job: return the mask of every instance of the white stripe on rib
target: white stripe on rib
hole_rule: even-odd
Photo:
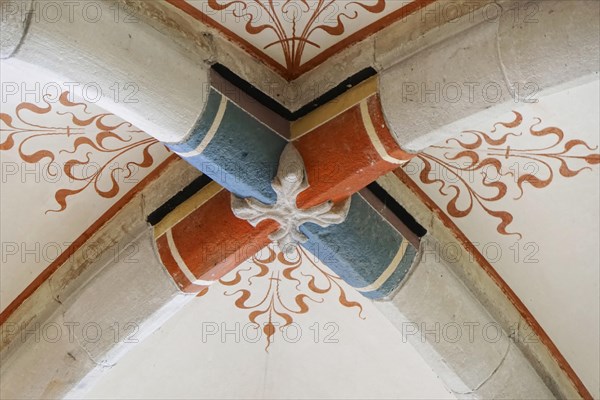
[[[191,283],[197,285],[204,286],[208,286],[214,283],[214,281],[208,281],[197,279],[193,274],[185,263],[180,254],[175,244],[172,233],[171,228],[166,232],[168,245],[175,260],[177,265]]]
[[[373,122],[369,113],[367,99],[366,99],[361,102],[360,106],[362,119],[368,135],[375,149],[382,159],[390,163],[395,164],[403,164],[407,161],[395,158],[389,155],[386,150],[383,144],[379,138],[376,132]]]
[[[369,292],[379,290],[382,286],[390,277],[399,265],[408,247],[409,243],[404,237],[402,242],[397,253],[393,259],[390,264],[380,277],[373,283],[362,288],[356,288],[357,291],[364,292]]]
[[[212,124],[206,135],[195,149],[188,152],[182,153],[176,153],[182,157],[193,157],[201,154],[206,148],[210,143],[214,137],[218,129],[222,122],[226,109],[228,101],[226,97],[222,95],[222,96],[218,111]]]

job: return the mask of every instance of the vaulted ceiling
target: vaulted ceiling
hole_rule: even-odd
[[[306,251],[285,257],[275,245],[264,249],[212,286],[108,373],[88,394],[89,399],[112,398],[259,398],[272,399],[293,398],[455,399],[408,342],[399,336],[398,332],[373,304],[338,277],[326,266]],[[229,384],[222,384],[225,375]],[[139,365],[147,366],[140,371]]]
[[[2,81],[4,89],[15,85],[17,94],[5,95],[2,103],[0,153],[2,164],[2,189],[0,194],[2,221],[0,228],[3,242],[0,293],[0,309],[4,312],[14,300],[24,299],[98,229],[129,201],[137,190],[146,183],[148,176],[158,174],[174,156],[160,142],[118,117],[106,112],[95,103],[95,94],[83,99],[73,97],[68,90],[68,83],[54,81],[36,71],[2,65]],[[99,257],[94,243],[87,243],[90,260]],[[30,95],[23,96],[22,89],[31,88]]]
[[[514,111],[495,117],[487,123],[456,134],[453,138],[430,147],[402,168],[402,176],[454,231],[455,235],[471,242],[483,258],[533,314],[584,380],[591,385],[598,385],[599,360],[597,356],[600,321],[600,277],[597,246],[600,241],[600,224],[595,211],[600,203],[600,161],[598,128],[600,124],[598,113],[600,84],[596,81],[561,93],[536,98],[536,102],[516,105]],[[449,247],[441,250],[452,260],[460,261],[464,255]],[[576,337],[571,327],[587,327],[578,331]]]
[[[457,237],[474,248],[473,258],[501,283],[503,292],[525,305],[589,389],[600,388],[599,308],[600,278],[598,267],[599,222],[597,212],[600,196],[599,84],[598,80],[535,98],[535,102],[515,104],[512,111],[491,116],[487,121],[460,132],[450,132],[451,139],[430,146],[394,173]],[[209,397],[296,397],[314,388],[328,388],[330,397],[452,397],[415,351],[374,307],[324,265],[303,254],[297,264],[290,265],[275,256],[279,249],[271,246],[224,277],[111,371],[92,391],[89,398],[188,395],[182,388],[204,385],[227,373],[242,383],[236,387],[213,387],[200,393]],[[8,316],[79,247],[88,246],[90,259],[100,257],[87,239],[169,165],[180,159],[156,139],[98,106],[92,97],[74,98],[65,81],[58,82],[36,71],[2,64],[3,92],[0,130],[0,156],[2,163],[2,188],[0,195],[2,262],[0,285],[0,311]],[[165,0],[174,12],[185,12],[203,27],[207,26],[287,80],[297,79],[338,53],[431,4],[433,0],[391,1],[287,1]],[[219,339],[223,327],[290,321],[299,325],[303,336],[299,343],[286,341],[280,329],[259,332],[260,340],[240,343]],[[332,328],[341,346],[329,347],[323,339],[314,344],[315,327],[326,337]],[[220,332],[207,339],[202,336],[209,325]],[[366,375],[373,369],[388,371],[384,378]],[[401,358],[409,367],[391,372]],[[382,335],[376,341],[367,336],[374,329]],[[15,85],[16,95],[8,95],[7,85]],[[135,366],[148,362],[150,367],[141,372]],[[453,258],[453,247],[439,250]],[[212,364],[198,362],[198,357],[208,357]],[[133,383],[147,384],[141,393]],[[350,356],[349,347],[362,349]],[[120,96],[136,95],[125,90]]]
[[[514,107],[514,111],[490,120],[485,126],[476,126],[424,151],[400,170],[404,181],[456,229],[456,234],[470,241],[515,294],[529,307],[584,380],[593,384],[598,363],[591,349],[598,334],[598,273],[595,247],[599,239],[598,220],[588,216],[599,200],[598,114],[598,81],[568,91],[541,98],[537,103]],[[9,97],[3,105],[1,155],[4,168],[1,198],[3,250],[1,297],[2,311],[55,270],[68,253],[132,197],[149,174],[161,173],[161,166],[174,157],[162,144],[120,119],[103,111],[87,99],[70,99],[67,93],[57,91],[52,99],[31,98],[24,103]],[[276,321],[284,310],[268,304],[269,299],[293,303],[296,296],[308,296],[314,304],[294,317],[306,331],[313,321],[336,322],[343,310],[347,330],[384,329],[372,324],[381,317],[362,318],[361,308],[367,307],[350,287],[305,259],[298,276],[303,283],[285,278],[279,262],[263,262],[269,273],[259,278],[252,278],[256,263],[246,263],[188,308],[181,319],[191,318],[207,309],[231,310],[207,322],[230,324],[241,323],[250,312],[260,310],[261,318]],[[137,379],[116,372],[103,382],[96,393],[127,394],[127,386],[120,385],[121,379]],[[3,79],[34,85],[32,76],[23,71],[3,67]],[[325,296],[311,289],[306,279],[319,273],[318,283],[330,287]],[[176,329],[189,329],[180,323],[152,340],[158,343],[180,333]],[[259,342],[249,345],[253,352],[271,347],[265,334]],[[235,301],[244,290],[251,295],[246,305]],[[290,344],[273,343],[273,354],[287,357],[276,347]],[[575,339],[571,327],[587,326]],[[87,243],[90,258],[98,257],[92,243]],[[138,359],[145,350],[140,350],[129,362]],[[384,386],[381,394],[397,388]],[[452,257],[454,248],[442,249]],[[280,394],[274,385],[267,392]],[[375,362],[373,358],[365,358],[365,365]],[[119,392],[108,390],[116,384]]]
[[[377,0],[355,1],[288,1],[266,0],[247,1],[197,0],[169,0],[169,2],[204,23],[217,28],[225,36],[236,43],[254,56],[262,60],[287,79],[294,79],[323,62],[334,54],[359,41],[429,4],[433,0],[405,0],[391,1]]]

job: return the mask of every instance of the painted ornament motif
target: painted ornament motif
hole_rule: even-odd
[[[358,317],[364,320],[363,307],[358,300],[353,300],[352,297],[361,298],[356,292],[354,297],[347,293],[342,279],[315,262],[314,257],[300,246],[295,246],[293,252],[285,253],[272,246],[268,246],[250,260],[243,264],[233,273],[219,281],[225,291],[223,295],[236,298],[235,305],[238,309],[249,311],[248,320],[265,334],[267,352],[278,330],[283,331],[292,325],[297,317],[308,314],[312,306],[331,300],[329,296],[336,296],[339,304],[345,308],[356,309]],[[210,291],[222,288],[213,286]]]
[[[358,18],[361,13],[381,14],[387,6],[385,0],[367,1],[347,1],[327,0],[309,1],[305,0],[297,1],[280,1],[270,0],[238,1],[208,0],[208,6],[215,11],[231,10],[236,17],[246,19],[245,29],[248,34],[255,35],[269,33],[275,36],[275,40],[263,46],[263,51],[275,46],[280,46],[283,53],[287,70],[295,72],[302,64],[305,51],[308,45],[320,49],[321,45],[313,38],[321,34],[336,36],[343,35],[346,31],[346,23],[351,23]]]
[[[552,126],[540,127],[543,120],[536,118],[526,123],[521,113],[513,111],[515,117],[513,121],[495,123],[489,132],[473,130],[465,131],[459,137],[448,139],[444,145],[430,147],[403,168],[407,174],[427,185],[436,185],[438,193],[448,200],[445,209],[449,216],[456,218],[468,217],[477,207],[493,218],[499,220],[495,230],[502,235],[513,235],[521,238],[522,234],[509,229],[514,218],[510,211],[499,205],[501,200],[520,200],[525,194],[528,185],[536,189],[543,189],[556,182],[557,174],[564,178],[572,178],[596,165],[600,164],[600,154],[594,151],[598,149],[579,139],[565,140],[565,133],[560,128]],[[536,146],[531,146],[532,138]]]
[[[123,183],[138,183],[136,175],[141,170],[150,168],[156,164],[156,153],[153,149],[159,147],[158,151],[168,151],[160,142],[109,113],[92,114],[87,104],[69,101],[69,92],[63,92],[56,103],[51,103],[44,99],[45,106],[24,102],[19,104],[12,115],[7,113],[0,113],[0,152],[16,150],[19,158],[25,163],[40,166],[45,177],[61,186],[55,193],[56,207],[45,212],[62,212],[68,208],[68,199],[81,193],[86,190],[94,190],[100,197],[110,199],[116,197],[120,193]]]

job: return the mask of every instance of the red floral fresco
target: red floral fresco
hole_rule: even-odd
[[[0,113],[0,131],[1,135],[0,151],[17,151],[19,157],[24,163],[41,165],[47,177],[58,178],[61,173],[68,179],[55,179],[58,184],[68,186],[57,189],[54,196],[57,207],[46,212],[61,212],[67,209],[68,199],[88,189],[93,190],[102,198],[114,198],[119,194],[123,182],[134,181],[134,176],[139,170],[149,168],[156,162],[151,149],[162,144],[131,125],[108,113],[91,114],[88,105],[69,101],[69,92],[63,92],[57,103],[50,103],[44,99],[45,106],[24,102],[15,107],[14,114]],[[59,125],[50,126],[44,121],[50,121]]]
[[[358,317],[364,319],[362,306],[358,301],[350,300],[341,283],[342,279],[320,267],[302,247],[297,246],[294,255],[289,256],[268,246],[265,250],[269,253],[264,258],[260,258],[260,253],[252,258],[251,262],[240,267],[232,279],[221,279],[220,284],[232,290],[225,291],[225,295],[237,297],[235,305],[238,309],[250,311],[248,318],[251,323],[256,324],[257,328],[262,327],[267,339],[266,350],[268,351],[278,326],[281,331],[292,324],[295,316],[309,313],[312,304],[325,302],[325,296],[333,291],[337,297],[340,305],[357,310]],[[293,293],[292,297],[287,293]]]
[[[490,216],[498,220],[496,231],[502,235],[514,235],[522,238],[521,233],[509,230],[514,218],[509,211],[499,206],[498,202],[512,195],[513,200],[520,200],[525,194],[527,186],[542,190],[556,181],[557,173],[564,178],[572,178],[600,163],[600,154],[594,151],[599,147],[593,147],[584,141],[577,139],[566,140],[564,131],[554,126],[542,127],[542,120],[534,117],[533,122],[525,123],[522,113],[513,112],[515,117],[512,121],[495,123],[489,133],[475,130],[466,131],[458,138],[448,139],[443,146],[434,146],[416,157],[417,161],[413,161],[404,167],[409,175],[418,170],[420,181],[427,185],[437,185],[438,193],[449,200],[445,207],[448,215],[457,218],[463,218],[471,214],[476,206]],[[531,147],[532,137],[538,145]]]
[[[307,46],[322,47],[310,38],[320,30],[332,36],[342,36],[346,31],[345,23],[356,19],[361,11],[377,14],[382,13],[385,9],[386,5],[384,0],[378,0],[373,4],[357,1],[349,1],[323,0],[311,1],[303,0],[295,2],[289,0],[285,1],[263,0],[246,1],[238,0],[208,0],[208,6],[215,11],[233,10],[235,17],[246,18],[245,30],[248,34],[256,35],[266,31],[271,31],[277,36],[277,40],[264,46],[264,50],[274,46],[280,46],[283,52],[287,69],[291,71],[298,69],[302,63],[302,57]],[[269,17],[263,19],[263,15]]]

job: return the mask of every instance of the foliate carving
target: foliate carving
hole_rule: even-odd
[[[350,198],[338,205],[330,201],[308,209],[301,209],[297,207],[296,200],[298,195],[309,187],[302,157],[291,142],[285,148],[280,158],[277,175],[272,183],[273,188],[277,195],[277,200],[275,204],[271,205],[264,204],[253,198],[242,199],[232,194],[232,210],[237,217],[248,221],[251,225],[256,227],[259,223],[265,220],[273,220],[279,223],[280,228],[270,236],[271,240],[278,243],[279,247],[289,253],[293,248],[290,244],[304,243],[309,239],[298,228],[305,223],[314,223],[322,227],[338,224],[344,222],[350,207]]]

